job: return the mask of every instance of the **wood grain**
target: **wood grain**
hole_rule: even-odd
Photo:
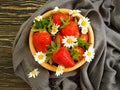
[[[14,74],[12,62],[12,48],[13,42],[22,23],[26,21],[38,8],[39,7],[43,6],[46,1],[49,1],[47,0],[0,0],[0,90],[31,90],[31,88],[21,79]]]

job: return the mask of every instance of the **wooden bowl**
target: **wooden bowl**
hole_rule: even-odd
[[[80,67],[81,66],[86,62],[85,58],[84,58],[78,62],[72,67],[66,67],[64,70],[64,72],[69,72],[74,70]],[[29,44],[30,50],[33,56],[36,54],[36,51],[34,47],[32,38],[33,34],[32,30],[31,32],[30,30],[29,39]],[[94,45],[94,36],[93,31],[91,27],[91,26],[90,24],[88,28],[89,42],[91,43],[90,47],[93,47]],[[40,65],[48,70],[53,71],[55,72],[57,68],[56,66],[48,64],[48,63],[45,62],[41,64]],[[51,10],[47,12],[42,15],[43,18],[45,18],[52,14],[56,13],[56,11],[52,10]],[[65,13],[69,13],[70,9],[66,9],[62,8],[58,10],[60,11],[59,12]],[[78,18],[77,16],[78,19],[83,18],[83,17],[81,14]]]

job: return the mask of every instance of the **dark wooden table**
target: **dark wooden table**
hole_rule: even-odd
[[[14,74],[12,62],[12,48],[13,42],[20,27],[22,23],[28,19],[38,8],[39,7],[41,7],[47,0],[0,0],[0,90],[31,90],[31,88],[21,79]]]

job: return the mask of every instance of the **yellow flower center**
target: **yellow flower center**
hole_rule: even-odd
[[[87,25],[87,21],[83,20],[81,24],[82,26],[86,26]]]
[[[88,52],[87,55],[90,56],[93,54],[90,52]]]
[[[76,11],[74,11],[73,14],[78,14],[78,12]]]
[[[43,55],[40,55],[38,56],[39,60],[43,59]]]
[[[34,75],[35,73],[36,75],[36,71],[35,71],[30,72]]]
[[[53,32],[56,32],[57,31],[57,27],[53,27]]]
[[[72,39],[67,39],[67,43],[72,44]]]
[[[62,71],[62,68],[59,66],[58,65],[57,71]]]
[[[85,28],[84,27],[83,32],[87,32],[87,29]]]

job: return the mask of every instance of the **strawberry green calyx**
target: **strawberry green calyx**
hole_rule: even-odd
[[[47,63],[48,61],[52,66],[53,61],[52,60],[52,55],[51,54],[53,53],[46,53],[47,57],[45,62]]]
[[[85,51],[86,50],[89,48],[90,44],[91,43],[87,42],[81,38],[79,36],[78,41],[78,46],[82,47]]]
[[[48,16],[50,17],[44,18],[43,19],[39,21],[35,19],[34,24],[32,27],[32,31],[35,32],[40,31],[44,31],[48,30],[48,32],[51,28],[53,23],[52,22],[52,16]]]
[[[51,40],[51,44],[48,46],[48,50],[46,52],[46,57],[47,55],[46,62],[50,62],[48,63],[52,64],[52,56],[53,52],[57,51],[60,47],[60,41],[61,40],[57,39],[56,43],[52,41]]]
[[[79,51],[74,48],[71,49],[69,49],[70,55],[71,55],[73,59],[78,61],[78,57],[80,54],[80,52],[77,52]]]
[[[53,52],[60,48],[60,41],[61,40],[57,39],[56,43],[52,41],[51,42],[51,43],[48,47],[48,53],[49,51]]]
[[[60,18],[60,20],[62,23],[61,27],[59,28],[63,29],[62,28],[70,23],[70,17],[67,17],[66,20],[64,18]]]

